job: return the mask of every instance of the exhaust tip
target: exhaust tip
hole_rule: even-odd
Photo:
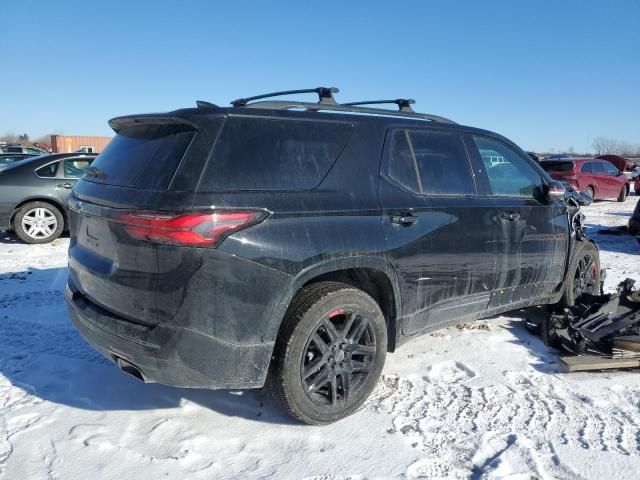
[[[115,358],[116,362],[120,370],[139,380],[140,381],[145,382],[144,378],[141,371],[134,365],[120,358]]]

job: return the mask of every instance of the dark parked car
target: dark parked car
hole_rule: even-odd
[[[25,159],[11,164],[0,170],[0,229],[11,229],[26,243],[45,243],[55,240],[68,226],[67,201],[73,185],[91,163],[96,156],[89,154],[70,154],[66,153],[41,156]]]
[[[507,139],[488,131],[462,126],[441,117],[413,112],[409,100],[396,100],[398,111],[357,104],[336,104],[331,89],[317,89],[319,102],[259,100],[276,94],[237,100],[230,109],[199,101],[199,108],[115,118],[109,124],[117,134],[74,188],[70,206],[69,279],[65,290],[70,316],[77,329],[101,353],[137,379],[183,387],[226,388],[257,388],[267,384],[292,415],[309,424],[333,422],[357,410],[376,386],[387,353],[419,335],[458,322],[482,318],[526,306],[572,301],[584,291],[598,293],[600,278],[599,255],[595,244],[572,233],[563,191],[532,158]]]
[[[0,172],[6,166],[25,159],[30,158],[37,156],[36,154],[22,153],[0,153]]]
[[[630,234],[636,235],[640,235],[640,199],[636,204],[635,208],[630,219],[628,223],[628,230]]]
[[[630,189],[629,179],[624,175],[609,161],[590,158],[568,158],[564,159],[545,160],[540,163],[553,179],[571,184],[576,190],[584,192],[596,200],[613,198],[620,202],[624,201],[628,196]]]
[[[32,147],[26,146],[19,144],[7,144],[1,148],[6,153],[27,153],[37,155],[43,155],[48,153],[48,152],[36,147]]]

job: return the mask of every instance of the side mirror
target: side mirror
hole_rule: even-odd
[[[582,206],[586,206],[590,205],[593,201],[593,198],[591,197],[587,194],[583,192],[576,192],[576,201]]]
[[[547,203],[551,203],[559,201],[564,201],[567,194],[567,190],[562,182],[556,181],[552,181],[547,185],[546,192],[546,199]]]

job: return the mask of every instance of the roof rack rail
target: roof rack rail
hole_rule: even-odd
[[[340,105],[353,106],[371,105],[384,104],[396,104],[400,112],[417,113],[412,109],[411,105],[416,103],[414,99],[397,99],[393,100],[383,100],[361,101],[355,102],[343,103]]]
[[[415,112],[390,110],[382,108],[374,108],[363,106],[355,106],[343,104],[324,104],[294,101],[266,101],[253,103],[247,106],[247,108],[282,110],[299,109],[310,111],[331,111],[344,112],[385,116],[392,116],[417,119],[426,120],[439,123],[452,124],[457,124],[453,120],[440,116]]]
[[[305,93],[317,93],[319,97],[318,103],[324,105],[336,105],[337,103],[332,93],[338,93],[340,89],[333,87],[318,87],[313,89],[305,89],[282,91],[274,92],[250,97],[237,99],[231,102],[231,105],[235,107],[245,106],[251,101],[280,96]]]
[[[201,100],[196,100],[196,104],[197,108],[218,108],[218,105],[215,104],[207,101]]]

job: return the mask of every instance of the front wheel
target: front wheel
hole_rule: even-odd
[[[576,241],[566,278],[564,294],[560,302],[560,306],[573,306],[580,297],[584,294],[599,295],[601,285],[599,252],[593,243],[586,241]]]
[[[62,214],[59,209],[49,203],[37,201],[24,204],[16,213],[14,219],[14,229],[17,236],[26,243],[35,244],[39,244],[51,242],[60,236],[63,230],[64,224],[64,219]]]
[[[269,380],[272,392],[292,416],[306,423],[318,425],[337,421],[355,412],[365,401],[376,386],[385,361],[387,342],[385,319],[377,303],[363,291],[345,284],[334,282],[320,282],[303,288],[294,298],[285,317],[282,329],[277,342]]]
[[[628,196],[629,188],[627,185],[624,185],[621,190],[619,195],[617,199],[618,202],[624,202]]]
[[[594,198],[594,191],[593,187],[590,186],[585,189],[585,194],[589,196],[593,201]]]

